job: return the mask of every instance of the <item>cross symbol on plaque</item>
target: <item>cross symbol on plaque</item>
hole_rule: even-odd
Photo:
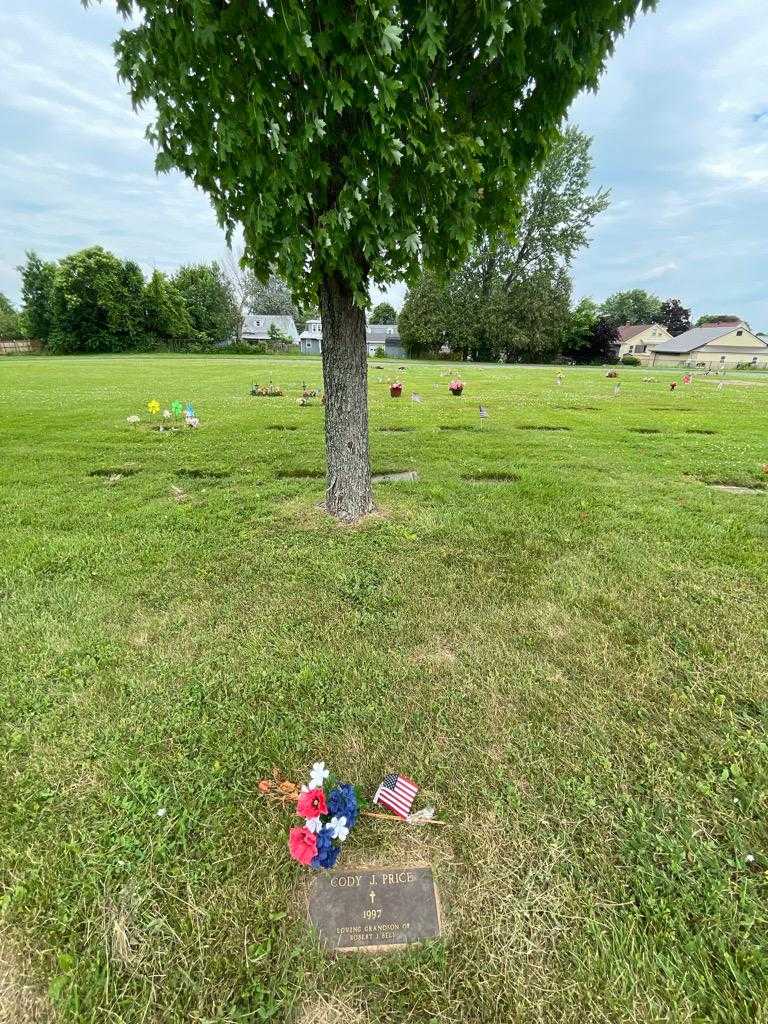
[[[375,895],[372,891],[369,895],[371,903],[373,904],[375,900]]]

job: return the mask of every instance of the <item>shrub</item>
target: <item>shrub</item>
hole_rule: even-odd
[[[243,341],[238,341],[219,349],[214,350],[225,354],[240,355],[264,355],[268,353],[268,346],[264,343],[260,342],[256,343],[251,343]]]
[[[641,362],[636,356],[627,354],[621,357],[621,363],[626,366],[637,366],[641,365]]]

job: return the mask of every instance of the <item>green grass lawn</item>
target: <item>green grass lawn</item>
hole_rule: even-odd
[[[448,365],[408,362],[403,400],[388,398],[396,364],[370,361],[371,446],[374,471],[417,470],[419,481],[376,485],[381,514],[354,529],[338,527],[319,511],[323,472],[322,406],[297,407],[301,383],[321,387],[319,360],[212,357],[13,358],[0,362],[2,557],[1,632],[0,934],[19,984],[32,980],[59,1022],[278,1022],[305,1024],[529,1024],[768,1021],[766,812],[768,801],[768,492],[724,494],[706,482],[761,485],[768,456],[768,380],[756,376],[718,391],[710,378],[669,393],[670,372],[622,369],[620,397],[599,369],[568,369],[560,387],[554,369],[464,366],[465,398],[448,395]],[[446,940],[386,956],[327,958],[315,945],[303,917],[307,871],[288,859],[286,841],[293,816],[258,797],[258,781],[277,767],[299,782],[320,757],[371,795],[387,769],[413,776],[449,827],[421,829],[364,821],[344,847],[344,865],[412,859],[433,863],[447,920]],[[126,425],[152,399],[193,401],[201,428],[166,434]],[[272,376],[285,398],[250,398],[248,390]],[[491,411],[481,431],[477,403]]]

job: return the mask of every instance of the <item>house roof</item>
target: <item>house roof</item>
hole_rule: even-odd
[[[649,324],[637,324],[633,325],[623,325],[617,328],[620,342],[625,342],[644,331],[650,327],[659,325]]]
[[[691,352],[736,330],[745,330],[737,324],[731,323],[725,326],[715,327],[704,327],[694,328],[669,341],[662,342],[652,346],[656,353],[682,354]],[[762,339],[756,339],[759,343]]]
[[[377,342],[384,343],[387,341],[395,341],[399,342],[399,335],[396,326],[392,325],[375,325],[369,324],[366,328],[366,342],[369,344]]]
[[[269,336],[270,327],[274,326],[296,343],[299,337],[292,315],[276,315],[253,313],[249,313],[244,316],[242,338],[247,339],[266,340]]]

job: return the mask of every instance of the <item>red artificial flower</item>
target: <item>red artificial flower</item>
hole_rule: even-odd
[[[309,865],[317,854],[317,844],[315,835],[305,827],[297,828],[290,829],[289,837],[289,851],[292,858],[305,865]]]
[[[302,817],[307,818],[314,818],[320,815],[328,814],[328,810],[324,792],[322,788],[315,788],[302,793],[299,796],[297,804],[297,814]]]

